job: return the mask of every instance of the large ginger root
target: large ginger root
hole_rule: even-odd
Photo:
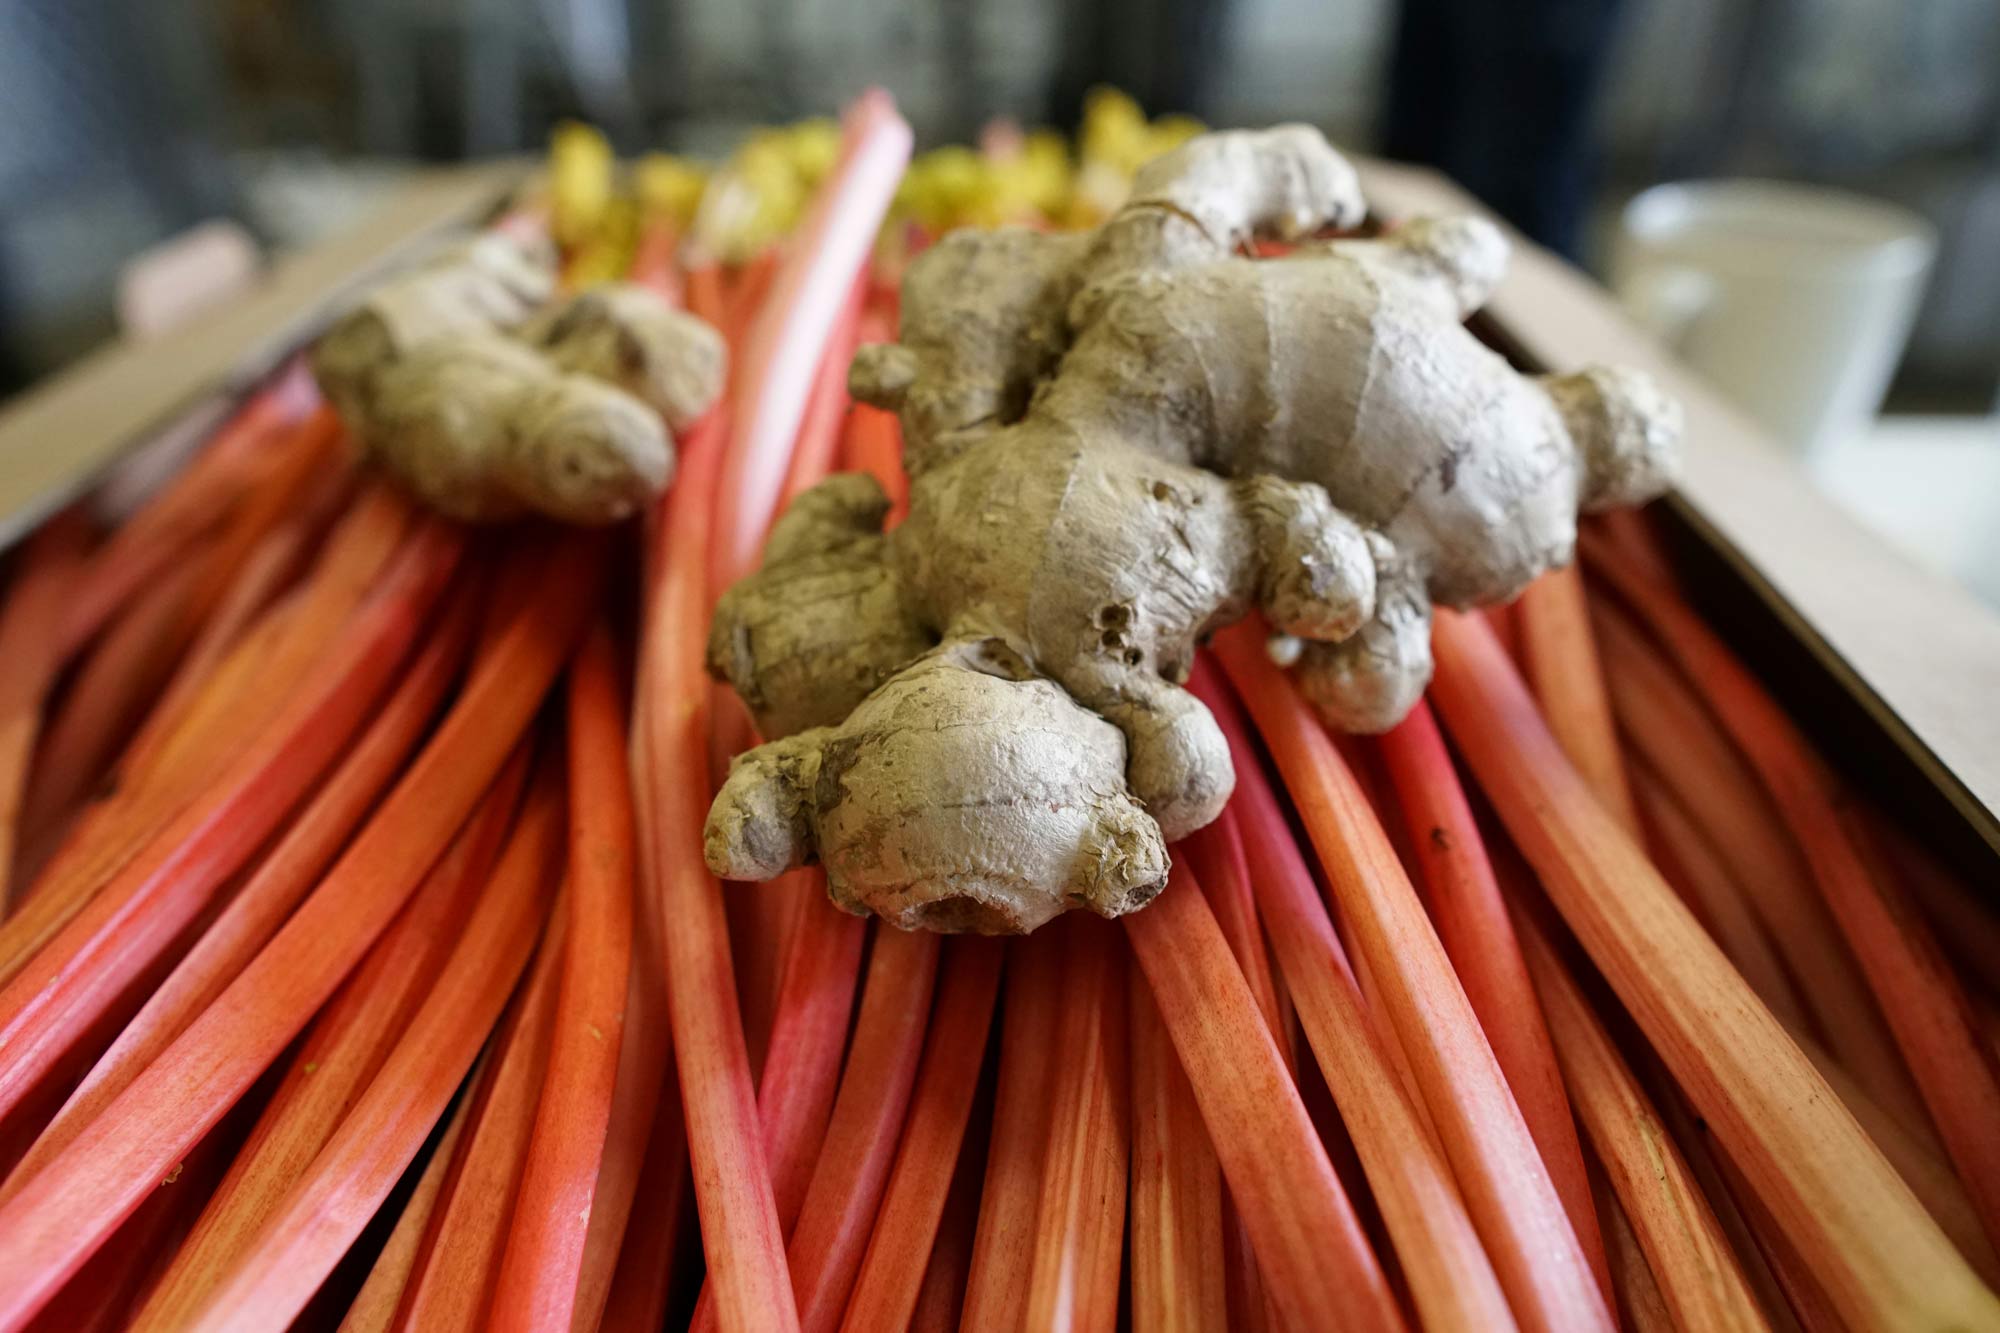
[[[1483,303],[1505,269],[1505,243],[1495,228],[1475,218],[1416,221],[1386,240],[1334,242],[1278,261],[1222,260],[1192,273],[1137,269],[1099,284],[1077,299],[1086,321],[1027,418],[1016,428],[1145,439],[1152,452],[1232,475],[1271,474],[1319,484],[1339,511],[1388,540],[1376,569],[1380,588],[1375,616],[1353,637],[1306,634],[1300,682],[1328,721],[1348,731],[1379,732],[1401,720],[1429,682],[1429,609],[1434,602],[1460,607],[1508,601],[1542,573],[1571,559],[1577,512],[1643,502],[1671,484],[1680,430],[1678,406],[1638,372],[1596,367],[1572,375],[1523,377],[1460,324]],[[1218,348],[1253,347],[1256,355],[1231,360]],[[1114,405],[1101,390],[1120,385]]]
[[[362,450],[412,492],[452,518],[490,522],[537,511],[571,523],[597,525],[620,520],[660,493],[672,473],[671,432],[686,427],[715,401],[724,383],[724,346],[718,333],[640,286],[598,286],[547,308],[554,281],[552,256],[498,234],[487,234],[423,268],[386,283],[323,337],[314,354],[314,371]]]
[[[1164,885],[1169,862],[1159,826],[1125,790],[1125,748],[1116,730],[1031,671],[1002,641],[959,642],[927,654],[878,688],[838,726],[813,728],[757,748],[737,759],[707,827],[707,855],[743,877],[768,878],[818,855],[834,902],[855,913],[875,912],[900,928],[1023,933],[1075,905],[1112,917],[1145,903]],[[980,836],[967,837],[968,821],[976,821]]]
[[[1461,327],[1503,271],[1505,244],[1493,227],[1469,218],[1414,223],[1387,240],[1308,243],[1285,260],[1253,261],[1237,253],[1255,235],[1297,238],[1362,216],[1353,171],[1313,130],[1290,128],[1199,137],[1139,172],[1130,201],[1099,230],[1067,236],[1008,229],[951,235],[914,263],[904,283],[899,345],[862,349],[850,379],[858,398],[900,411],[912,484],[909,519],[887,538],[857,482],[802,497],[799,533],[719,606],[710,653],[774,738],[871,712],[919,643],[997,643],[1123,735],[1125,789],[1172,840],[1212,819],[1234,782],[1215,722],[1182,687],[1200,637],[1256,608],[1299,652],[1302,683],[1328,720],[1351,730],[1378,731],[1399,721],[1429,680],[1429,607],[1505,600],[1572,552],[1577,510],[1645,500],[1669,483],[1678,438],[1677,409],[1641,375],[1605,369],[1543,379],[1520,376]],[[813,788],[818,821],[786,847],[823,857],[837,901],[956,922],[959,900],[975,929],[1030,923],[1056,903],[1130,907],[1136,898],[1099,899],[1048,870],[1064,863],[1036,839],[1074,837],[1056,822],[1028,833],[967,807],[950,812],[966,859],[989,865],[1023,857],[1011,915],[993,916],[988,878],[973,893],[949,873],[949,858],[898,860],[899,822],[944,820],[851,773]],[[771,796],[771,770],[755,750],[717,800],[710,827],[723,835]],[[728,835],[708,847],[718,873],[759,878],[774,871]]]
[[[529,324],[521,336],[542,351],[557,369],[588,376],[622,389],[654,409],[676,434],[688,427],[712,406],[725,379],[726,353],[722,337],[701,319],[669,305],[648,288],[628,283],[606,283],[584,290]]]

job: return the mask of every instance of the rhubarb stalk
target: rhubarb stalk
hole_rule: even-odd
[[[1163,893],[1144,910],[1121,919],[1196,1096],[1232,1196],[1256,1247],[1259,1271],[1285,1319],[1297,1328],[1334,1321],[1349,1328],[1395,1330],[1404,1327],[1402,1315],[1244,978],[1195,881],[1177,864]]]
[[[1575,1106],[1645,1254],[1662,1298],[1682,1328],[1764,1330],[1768,1326],[1710,1207],[1654,1107],[1616,1049],[1585,996],[1538,925],[1525,912],[1518,914],[1519,933]]]
[[[1064,1005],[1056,1031],[1059,1057],[1050,1084],[1050,1125],[1035,1225],[1036,1243],[1028,1275],[1027,1328],[1111,1329],[1115,1324],[1122,1260],[1130,1144],[1128,1026],[1125,952],[1114,928],[1081,916],[1066,921],[1061,989]]]
[[[1406,1091],[1385,1043],[1394,1040],[1365,1011],[1343,949],[1234,704],[1216,681],[1204,680],[1201,689],[1229,741],[1239,781],[1232,807],[1244,824],[1246,847],[1258,849],[1262,863],[1253,881],[1302,1024],[1366,1174],[1425,1329],[1511,1329],[1515,1322],[1433,1129]]]
[[[397,1319],[406,1329],[454,1333],[491,1327],[505,1316],[496,1308],[496,1279],[513,1217],[540,1096],[545,1085],[567,940],[575,930],[573,882],[559,894],[532,961],[489,1043],[493,1054],[473,1095],[472,1117],[449,1174],[420,1261],[406,1289]]]
[[[187,1328],[212,1333],[217,1330],[284,1327],[297,1315],[382,1204],[444,1112],[499,1017],[531,953],[548,909],[560,861],[562,802],[558,784],[539,781],[523,809],[516,832],[434,988],[413,1017],[393,1052],[326,1146]]]
[[[1825,907],[1814,892],[1806,865],[1763,791],[1713,717],[1678,674],[1651,649],[1636,626],[1611,606],[1600,604],[1593,613],[1616,711],[1625,734],[1725,857],[1766,925],[1831,1049],[1907,1122],[1927,1128],[1927,1119],[1880,1013]]]
[[[742,365],[735,379],[740,409],[721,479],[721,493],[760,519],[723,535],[728,544],[719,546],[710,588],[717,594],[744,569],[751,568],[785,484],[790,452],[809,399],[814,376],[845,303],[849,300],[909,156],[913,137],[885,92],[871,89],[847,111],[840,164],[816,194],[809,213],[787,245],[768,296],[747,334]]]
[[[204,1303],[216,1283],[242,1255],[379,1070],[427,993],[433,988],[507,835],[527,765],[526,751],[518,751],[484,802],[370,953],[315,1020],[270,1101],[137,1321],[141,1329],[181,1328]]]
[[[462,1094],[443,1130],[436,1137],[430,1155],[393,1228],[338,1327],[337,1333],[386,1333],[393,1327],[398,1306],[418,1259],[470,1113],[472,1098]],[[470,1074],[470,1081],[477,1086],[483,1073],[483,1057]]]
[[[303,906],[227,989],[94,1122],[0,1209],[0,1328],[14,1327],[34,1311],[135,1206],[184,1149],[206,1131],[288,1044],[384,929],[494,777],[530,720],[591,610],[603,549],[594,539],[563,543],[547,566],[530,606],[478,665],[451,713],[382,808]]]
[[[457,536],[435,528],[436,541],[416,543],[354,634],[301,690],[294,704],[240,757],[208,796],[198,799],[154,840],[0,991],[0,1115],[14,1108],[113,1006],[126,986],[149,967],[252,855],[347,744],[406,653],[458,560]]]
[[[0,1189],[1,1202],[67,1144],[208,1006],[264,945],[314,883],[405,762],[461,665],[466,636],[440,625],[362,737],[221,914],[170,973],[88,1073]]]
[[[1060,931],[1051,930],[1014,941],[1009,947],[994,1123],[988,1151],[961,1322],[968,1331],[1017,1329],[1025,1316],[1027,1285],[1020,1280],[1032,1262],[1036,1238],[1034,1228],[1050,1120],[1050,1088],[1056,1063],[1061,977]]]
[[[1474,820],[1428,706],[1420,701],[1403,722],[1381,738],[1380,749],[1400,800],[1414,856],[1442,942],[1486,1034],[1607,1301],[1612,1297],[1611,1281],[1574,1118],[1534,986]]]
[[[908,1116],[869,1244],[850,1295],[841,1329],[854,1333],[907,1326],[913,1313],[972,1110],[998,990],[1003,952],[998,940],[958,936],[944,950],[935,1007]]]
[[[1561,1332],[1610,1326],[1610,1307],[1530,1131],[1442,944],[1358,782],[1304,701],[1266,656],[1251,626],[1218,637],[1219,655],[1264,738],[1323,865],[1359,958],[1365,959],[1496,1272],[1517,1318],[1525,1328]]]
[[[494,1328],[566,1328],[571,1325],[619,1074],[633,937],[634,817],[625,753],[626,719],[616,649],[609,630],[600,624],[586,639],[570,674],[568,701],[570,827],[567,941],[547,1067],[492,1308]]]
[[[1886,1017],[1940,1135],[1984,1220],[1989,1238],[2000,1244],[2000,1099],[2000,1071],[1978,1028],[1977,1018],[1927,922],[1900,882],[1873,874],[1847,808],[1851,799],[1790,717],[1703,621],[1669,590],[1663,590],[1613,553],[1600,562],[1627,601],[1638,610],[1714,709],[1757,773],[1804,852],[1820,889]]]
[[[1516,604],[1514,618],[1521,636],[1518,657],[1554,734],[1597,796],[1630,833],[1639,834],[1637,813],[1627,779],[1590,622],[1586,588],[1582,573],[1574,563],[1550,571],[1530,585]]]
[[[14,574],[0,609],[0,920],[7,916],[18,821],[27,778],[42,723],[43,708],[59,664],[54,639],[67,599],[83,568],[89,533],[80,513],[70,512],[48,522],[27,543],[15,563]]]
[[[1999,1307],[1778,1023],[1569,764],[1517,674],[1482,621],[1444,612],[1434,627],[1438,667],[1432,695],[1476,776],[1574,932],[1828,1290],[1844,1316],[1861,1326],[1977,1326],[2000,1318]]]
[[[1140,972],[1132,970],[1129,988],[1132,1137],[1130,1224],[1132,1328],[1138,1333],[1159,1333],[1179,1329],[1221,1329],[1228,1324],[1224,1271],[1222,1186],[1219,1166],[1193,1093]]]
[[[661,926],[675,1059],[678,1064],[704,1247],[722,1329],[796,1328],[796,1312],[784,1258],[784,1245],[763,1148],[721,893],[703,858],[702,833],[710,787],[697,776],[707,772],[709,683],[701,661],[707,616],[706,570],[719,442],[712,423],[685,441],[680,474],[655,533],[665,547],[643,621],[638,734],[634,744],[634,794],[651,827],[641,824],[651,909]]]

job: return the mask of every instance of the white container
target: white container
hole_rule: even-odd
[[[1935,230],[1921,216],[1891,204],[1812,186],[1748,180],[1718,180],[1660,185],[1637,195],[1625,208],[1612,264],[1613,288],[1630,311],[1783,443],[1803,456],[1858,433],[1876,413],[1907,338],[1936,248]]]

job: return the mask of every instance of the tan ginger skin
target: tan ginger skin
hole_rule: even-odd
[[[502,521],[534,510],[570,523],[597,525],[622,520],[661,492],[673,471],[671,433],[685,428],[716,400],[724,384],[724,346],[718,333],[644,288],[623,283],[594,287],[551,305],[555,287],[555,253],[544,245],[489,232],[380,287],[322,338],[314,352],[315,375],[363,451],[413,493],[451,517],[469,521]]]
[[[1024,932],[1074,905],[1113,916],[1142,904],[1165,883],[1166,844],[1213,820],[1234,787],[1227,746],[1208,712],[1183,687],[1197,644],[1214,629],[1261,611],[1322,715],[1345,730],[1378,732],[1400,721],[1428,683],[1430,606],[1500,603],[1571,556],[1578,511],[1645,501],[1670,485],[1678,454],[1679,408],[1640,373],[1598,368],[1567,376],[1523,377],[1461,326],[1501,278],[1507,249],[1497,229],[1475,218],[1416,220],[1386,240],[1307,243],[1282,260],[1250,260],[1239,253],[1254,235],[1294,238],[1360,221],[1363,208],[1352,170],[1313,129],[1286,127],[1197,138],[1142,170],[1126,208],[1096,232],[1058,236],[1017,229],[953,233],[915,261],[904,284],[899,344],[861,350],[849,379],[857,398],[900,411],[912,488],[909,519],[885,536],[881,495],[865,477],[838,477],[804,495],[778,528],[764,565],[718,606],[709,655],[774,741],[740,758],[709,815],[707,858],[725,877],[766,878],[817,855],[836,902],[907,926]],[[1090,761],[1101,718],[1124,738],[1123,770]],[[1127,797],[1145,811],[1135,834]]]

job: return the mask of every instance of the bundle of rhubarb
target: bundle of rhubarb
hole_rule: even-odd
[[[1522,376],[1462,328],[1504,270],[1505,241],[1477,219],[1420,219],[1365,240],[1354,172],[1311,130],[1172,136],[1109,205],[1037,204],[1040,225],[950,232],[896,201],[912,141],[885,96],[867,95],[837,127],[767,140],[803,203],[744,211],[747,172],[650,163],[625,187],[600,140],[567,131],[540,202],[376,290],[117,522],[84,500],[8,555],[0,623],[0,1329],[1319,1328],[2000,1328],[2000,915],[1838,772],[1700,612],[1640,504],[1671,484],[1678,413],[1645,377],[1615,367]]]

